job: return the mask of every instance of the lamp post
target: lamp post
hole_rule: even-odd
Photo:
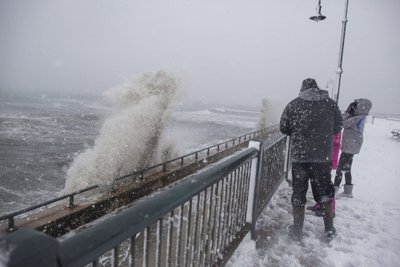
[[[329,88],[331,92],[331,98],[334,99],[335,99],[334,93],[334,89],[335,85],[333,80],[331,79],[330,78],[327,82],[326,86],[326,90],[329,92]],[[332,86],[330,89],[330,85]]]
[[[315,16],[311,16],[310,19],[316,21],[314,22],[318,22],[325,19],[327,17],[321,14],[321,0],[318,0],[318,4],[316,8],[317,14]]]
[[[343,57],[345,38],[347,21],[348,7],[349,0],[345,0],[345,6],[344,17],[342,21],[342,25],[341,36],[339,52],[338,66],[336,72],[337,76],[336,80],[337,87],[337,91],[336,95],[335,100],[338,104],[341,85],[341,76],[343,72],[343,67],[342,69],[343,61]],[[325,19],[326,17],[321,14],[321,0],[318,0],[318,4],[316,9],[317,11],[317,15],[309,18],[313,20],[317,22]]]
[[[342,21],[342,26],[341,37],[339,53],[338,66],[337,71],[336,69],[337,77],[337,81],[336,83],[337,85],[336,101],[338,104],[341,85],[341,76],[343,72],[342,63],[343,65],[343,57],[345,38],[347,21],[348,7],[349,0],[345,0],[345,6],[344,17]]]

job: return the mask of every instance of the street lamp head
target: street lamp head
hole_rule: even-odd
[[[314,21],[318,22],[322,20],[326,19],[326,16],[322,15],[321,12],[322,7],[321,4],[321,0],[319,0],[318,3],[318,4],[316,8],[317,14],[315,16],[311,16],[310,19]]]
[[[318,22],[322,20],[326,19],[326,16],[322,15],[323,14],[319,14],[315,16],[312,16],[311,15],[310,20],[314,20],[314,21]]]

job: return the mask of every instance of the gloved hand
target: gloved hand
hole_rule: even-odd
[[[359,104],[355,101],[354,101],[350,103],[346,111],[344,112],[352,116],[354,116],[354,112],[356,109],[358,105]]]

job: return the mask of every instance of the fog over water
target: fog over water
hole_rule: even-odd
[[[272,106],[279,110],[298,93],[302,79],[309,77],[315,78],[323,89],[331,78],[335,82],[341,29],[345,0],[322,0],[322,12],[328,19],[317,23],[307,19],[315,14],[316,0],[256,0],[251,2],[240,0],[172,0],[168,1],[152,0],[124,1],[89,0],[85,1],[21,0],[1,0],[0,8],[0,95],[10,90],[36,94],[61,95],[86,94],[99,96],[102,92],[131,80],[149,71],[153,72],[163,69],[174,73],[182,79],[185,97],[180,101],[193,102],[235,104],[259,107],[263,98],[267,98]],[[371,99],[374,104],[372,112],[400,113],[399,100],[400,38],[398,28],[399,23],[400,0],[350,0],[344,58],[340,104],[343,109],[352,99],[362,97]]]

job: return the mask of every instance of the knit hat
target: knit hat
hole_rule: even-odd
[[[308,79],[303,80],[302,85],[300,92],[302,92],[311,88],[318,88],[318,86],[315,80],[311,78],[306,78]]]

